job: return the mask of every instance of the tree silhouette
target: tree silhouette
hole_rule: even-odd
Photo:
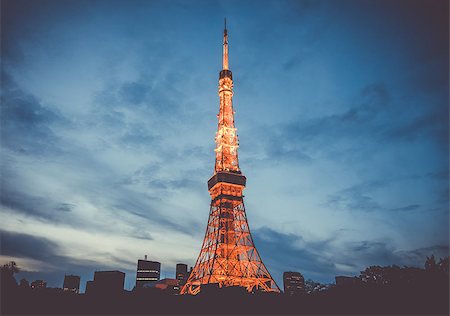
[[[438,265],[436,263],[434,255],[430,255],[432,256],[430,257],[427,256],[427,258],[425,262],[425,270],[428,272],[436,272],[438,269]]]
[[[18,273],[20,270],[17,265],[15,261],[11,261],[8,263],[4,264],[1,268],[2,275],[4,273],[8,274],[12,276],[16,273]]]
[[[322,291],[328,289],[329,285],[318,283],[320,282],[316,282],[310,279],[309,279],[305,281],[305,291],[308,295],[309,294]]]
[[[19,286],[23,288],[29,288],[30,286],[29,281],[27,279],[23,278],[22,278],[19,283]]]
[[[449,276],[449,256],[446,257],[442,259],[443,258],[441,258],[438,264],[438,267],[440,271]]]
[[[0,269],[0,277],[1,289],[2,293],[4,293],[12,288],[17,287],[17,283],[15,277],[14,279],[14,274],[19,272],[20,271],[16,263],[17,262],[12,261],[8,263],[3,265]]]

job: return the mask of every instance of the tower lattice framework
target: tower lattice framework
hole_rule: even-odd
[[[243,193],[246,183],[246,177],[240,172],[237,152],[239,145],[234,120],[234,113],[232,104],[233,88],[232,74],[228,66],[228,35],[225,23],[223,47],[223,68],[220,72],[218,93],[220,100],[220,108],[218,116],[218,128],[215,139],[216,145],[215,151],[216,157],[214,175],[208,180],[208,189],[212,199],[207,227],[201,250],[195,265],[185,285],[181,290],[181,294],[196,294],[200,292],[202,284],[216,284],[220,287],[237,286],[245,287],[249,292],[261,291],[266,292],[279,292],[280,290],[262,261],[260,256],[253,242],[246,215],[243,197]]]

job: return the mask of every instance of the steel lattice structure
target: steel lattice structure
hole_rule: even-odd
[[[246,178],[241,172],[239,168],[237,151],[239,146],[234,120],[234,113],[232,104],[233,88],[232,72],[228,69],[228,35],[225,23],[223,47],[223,67],[219,76],[219,86],[220,108],[218,116],[218,128],[215,139],[216,145],[215,151],[216,155],[214,175],[208,180],[208,188],[211,198],[210,214],[202,247],[195,266],[180,294],[196,294],[200,292],[202,284],[217,284],[221,287],[234,286],[244,287],[250,292],[262,291],[267,292],[279,292],[280,290],[262,261],[254,244],[251,235],[246,215],[243,197],[243,193],[246,183]]]

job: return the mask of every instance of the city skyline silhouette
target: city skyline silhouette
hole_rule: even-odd
[[[354,314],[386,315],[399,314],[426,314],[447,315],[449,310],[449,256],[438,261],[432,256],[427,258],[423,268],[391,266],[384,267],[376,266],[367,267],[358,277],[336,276],[336,285],[323,285],[310,281],[305,281],[299,272],[287,272],[283,273],[284,293],[261,291],[248,292],[244,287],[230,285],[219,287],[217,283],[203,284],[200,293],[180,295],[180,278],[153,281],[143,286],[138,286],[138,277],[136,281],[136,288],[131,291],[123,291],[125,273],[118,271],[95,271],[94,280],[87,282],[86,293],[79,294],[79,276],[67,275],[64,280],[64,288],[46,288],[46,281],[38,280],[29,283],[23,278],[18,285],[13,275],[19,272],[17,265],[13,262],[1,266],[0,290],[1,314],[55,314],[59,315],[96,314],[229,314],[325,314],[329,315]],[[138,272],[145,268],[155,269],[155,262],[139,260]],[[180,276],[185,280],[187,270],[183,268]]]

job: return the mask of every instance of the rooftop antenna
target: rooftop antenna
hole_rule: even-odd
[[[228,62],[228,38],[226,26],[226,18],[224,18],[224,29],[223,48],[223,70],[228,70],[229,67]]]

